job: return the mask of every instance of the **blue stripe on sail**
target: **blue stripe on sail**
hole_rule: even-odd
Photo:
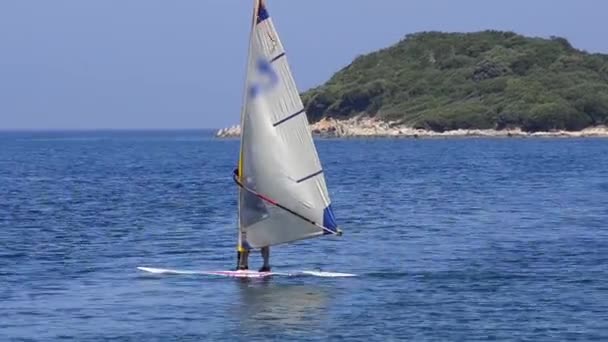
[[[264,4],[260,2],[257,17],[257,22],[258,24],[263,21],[269,18],[269,14]]]
[[[279,78],[277,74],[269,62],[262,58],[257,61],[256,70],[258,74],[266,78],[264,83],[261,80],[252,84],[249,89],[250,96],[254,97],[258,96],[260,92],[269,90],[275,87],[279,83]]]
[[[333,211],[331,204],[324,209],[323,218],[323,226],[335,233],[337,233],[337,228],[338,228]],[[324,229],[324,234],[331,234],[331,233],[325,230]]]

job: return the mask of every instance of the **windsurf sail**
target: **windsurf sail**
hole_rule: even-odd
[[[313,141],[304,107],[287,61],[287,55],[277,33],[264,0],[255,0],[248,56],[244,101],[241,117],[241,143],[238,167],[233,177],[239,186],[239,225],[238,250],[270,246],[330,234],[340,234],[331,206],[322,166]]]

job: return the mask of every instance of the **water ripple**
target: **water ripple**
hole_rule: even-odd
[[[109,132],[1,133],[0,143],[0,340],[155,341],[297,340],[302,341],[351,340],[369,341],[400,340],[519,340],[542,341],[571,340],[608,340],[605,324],[608,319],[608,181],[608,146],[604,140],[584,139],[388,139],[318,140],[337,217],[345,230],[344,237],[310,240],[273,248],[272,261],[275,269],[318,269],[359,274],[358,278],[332,279],[310,278],[275,278],[258,282],[196,276],[156,276],[137,272],[136,265],[204,270],[232,268],[236,230],[236,191],[230,177],[238,152],[238,140],[213,140],[209,132]],[[257,253],[252,256],[252,265],[261,263]]]

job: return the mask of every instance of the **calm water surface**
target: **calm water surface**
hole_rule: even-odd
[[[236,189],[230,177],[238,154],[238,140],[215,140],[209,132],[59,132],[51,133],[0,133],[0,341],[144,341],[359,340],[468,341],[472,340],[583,341],[608,341],[608,139],[545,139],[317,140],[336,214],[345,236],[312,240],[272,249],[274,270],[309,269],[358,273],[358,278],[278,278],[251,282],[195,276],[153,276],[136,271],[137,266],[209,270],[233,268],[235,261]],[[257,267],[261,262],[257,253],[250,262]]]

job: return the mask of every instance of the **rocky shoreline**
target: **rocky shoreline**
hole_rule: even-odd
[[[370,118],[353,118],[345,120],[337,120],[330,118],[326,118],[310,125],[313,135],[328,137],[409,137],[413,138],[424,137],[575,137],[608,137],[608,127],[602,126],[591,127],[580,131],[564,131],[534,132],[527,132],[520,129],[499,130],[489,129],[463,129],[440,132],[418,129],[396,124],[392,122],[386,122]],[[227,137],[236,137],[240,136],[240,128],[238,124],[234,126],[218,130],[216,137],[226,138]]]

